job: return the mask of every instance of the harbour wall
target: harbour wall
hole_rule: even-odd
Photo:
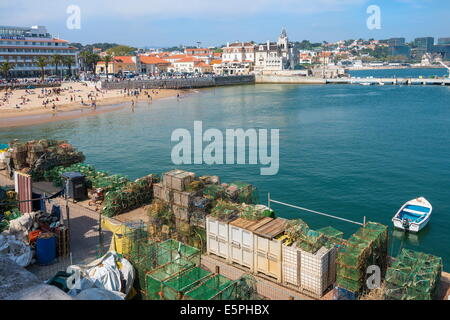
[[[102,89],[185,89],[200,88],[235,85],[255,84],[255,76],[251,75],[246,76],[226,76],[199,78],[166,79],[156,80],[132,80],[116,82],[110,82],[102,81],[101,84]]]

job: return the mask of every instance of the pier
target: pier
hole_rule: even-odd
[[[361,84],[370,85],[450,85],[450,78],[437,78],[433,79],[411,78],[342,78],[338,79],[326,79],[326,84],[356,84],[363,85]]]
[[[371,77],[363,78],[352,78],[348,77],[342,78],[321,78],[298,76],[265,75],[256,75],[256,84],[334,84],[376,85],[439,85],[446,86],[450,85],[450,78],[432,78],[434,79],[426,78],[375,78]]]

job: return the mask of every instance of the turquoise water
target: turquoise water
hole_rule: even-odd
[[[355,70],[349,71],[349,74],[354,77],[365,77],[372,76],[376,78],[379,77],[389,78],[393,77],[402,78],[417,78],[421,77],[425,78],[436,77],[441,77],[448,76],[448,70],[444,68],[411,68],[407,69],[381,69],[375,70]]]
[[[450,87],[434,86],[372,86],[330,85],[326,86],[276,85],[238,86],[202,90],[181,100],[171,99],[139,104],[135,111],[125,110],[89,117],[21,128],[0,130],[0,144],[13,138],[30,139],[47,138],[68,139],[87,154],[87,162],[114,173],[121,173],[136,178],[152,172],[160,173],[171,169],[171,132],[178,127],[192,130],[194,120],[203,120],[203,128],[276,128],[280,129],[280,170],[277,176],[259,176],[260,165],[207,166],[203,165],[182,166],[183,169],[195,171],[198,175],[207,173],[220,175],[223,181],[241,180],[255,184],[260,190],[261,202],[266,203],[267,193],[274,199],[359,221],[365,216],[370,220],[391,225],[391,218],[404,202],[422,195],[431,202],[434,208],[430,225],[418,235],[403,236],[401,232],[394,233],[390,254],[396,255],[401,247],[407,247],[443,256],[447,271],[450,260],[450,128]],[[280,217],[301,217],[314,228],[332,225],[349,235],[357,230],[358,226],[274,205]]]

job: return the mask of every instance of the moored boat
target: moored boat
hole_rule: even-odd
[[[419,197],[419,198],[411,200],[405,203],[395,215],[392,220],[395,228],[401,229],[407,231],[414,232],[418,232],[424,228],[428,223],[431,217],[432,207],[430,203],[423,197]]]

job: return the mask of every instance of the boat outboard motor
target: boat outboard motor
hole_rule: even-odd
[[[408,231],[410,226],[410,224],[408,220],[409,219],[403,219],[402,224],[403,224],[403,228]]]

